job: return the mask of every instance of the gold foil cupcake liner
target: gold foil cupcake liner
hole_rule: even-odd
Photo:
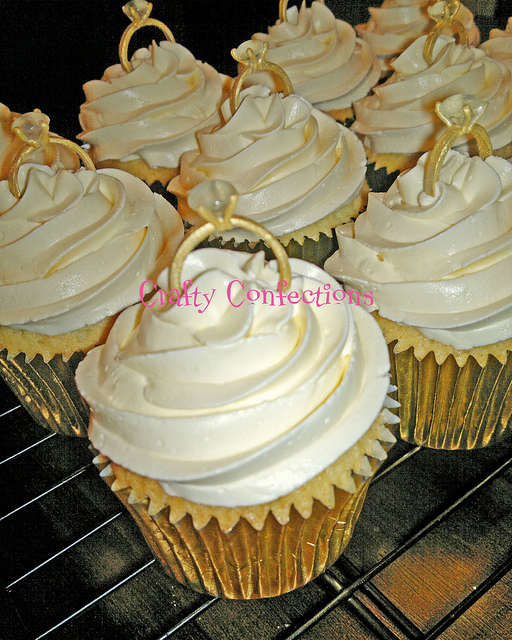
[[[481,366],[471,355],[464,364],[459,365],[451,354],[439,365],[432,350],[421,360],[415,357],[413,346],[398,353],[394,352],[395,340],[388,345],[390,355],[392,383],[397,386],[397,398],[401,406],[398,411],[400,417],[399,434],[402,439],[415,444],[432,448],[449,450],[481,448],[496,443],[506,430],[512,426],[512,351],[504,364],[490,354],[485,365]]]
[[[28,360],[23,352],[9,359],[7,348],[0,352],[0,373],[9,387],[34,420],[41,426],[63,435],[87,437],[87,431],[89,420],[89,408],[79,393],[75,381],[75,371],[80,361],[86,356],[81,352],[76,352],[66,361],[59,353],[45,363],[41,353]]]
[[[378,193],[386,193],[399,176],[399,170],[391,171],[389,173],[385,166],[378,167],[375,162],[368,162],[366,172],[366,181],[371,191]]]
[[[318,234],[318,239],[306,237],[300,242],[294,239],[283,245],[289,258],[298,258],[315,264],[322,267],[325,262],[337,249],[337,238],[332,228],[332,235],[328,235],[322,232]],[[228,249],[253,253],[264,251],[266,260],[270,260],[274,259],[273,253],[269,246],[262,240],[255,242],[247,241],[237,242],[233,239],[225,240],[211,236],[201,244],[201,246]]]
[[[166,571],[181,583],[201,593],[231,599],[251,599],[278,596],[304,585],[320,575],[335,562],[348,545],[361,510],[372,477],[353,474],[356,489],[353,493],[334,487],[334,504],[330,509],[315,498],[311,515],[304,519],[292,505],[288,523],[282,526],[270,511],[261,530],[255,529],[243,516],[229,532],[223,530],[214,516],[201,528],[195,528],[191,515],[187,514],[177,523],[170,523],[169,506],[155,514],[151,513],[149,497],[137,499],[129,486],[114,492],[137,522],[147,543]],[[108,471],[108,459],[100,455],[94,460],[99,469]],[[383,461],[369,457],[372,473],[376,471]],[[110,487],[114,484],[116,476],[103,472],[102,476]],[[393,444],[381,442],[384,449],[388,450]]]

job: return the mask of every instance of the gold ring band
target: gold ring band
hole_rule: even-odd
[[[293,86],[290,79],[284,70],[279,65],[265,60],[265,56],[269,47],[268,42],[263,43],[260,47],[258,42],[254,42],[255,52],[252,47],[247,47],[243,53],[239,51],[240,47],[231,51],[232,57],[237,61],[242,64],[245,68],[235,79],[232,86],[230,96],[230,103],[231,113],[234,113],[238,108],[240,104],[240,93],[247,77],[256,72],[265,71],[269,72],[274,78],[278,80],[278,89],[286,96],[293,93]]]
[[[152,4],[144,0],[132,0],[123,6],[123,12],[129,17],[132,22],[125,30],[121,38],[119,49],[119,56],[123,69],[128,73],[132,72],[132,67],[128,57],[128,49],[129,43],[134,33],[139,29],[145,26],[154,26],[160,29],[163,33],[167,40],[174,43],[175,39],[170,29],[162,22],[149,17],[152,10]]]
[[[9,189],[13,196],[19,199],[21,196],[17,175],[20,167],[25,157],[37,149],[42,147],[37,147],[26,145],[16,155],[11,166],[8,177],[8,183]],[[74,151],[82,161],[86,169],[94,171],[96,170],[93,162],[86,152],[78,145],[68,140],[62,138],[50,136],[47,144],[52,145],[59,145],[64,146]]]
[[[192,250],[212,233],[224,230],[229,230],[235,227],[241,227],[259,235],[269,245],[277,259],[280,277],[280,281],[284,281],[283,292],[291,286],[291,271],[287,254],[282,244],[263,226],[247,218],[233,215],[238,199],[238,193],[230,196],[221,219],[213,211],[201,205],[197,208],[197,212],[207,221],[189,233],[176,252],[171,266],[170,279],[171,288],[182,292],[182,284],[179,279],[185,259]]]
[[[431,13],[430,8],[428,12],[430,17],[437,21],[429,32],[426,39],[423,51],[423,56],[429,67],[433,61],[433,51],[436,42],[445,29],[451,30],[454,34],[459,36],[459,44],[466,46],[469,42],[467,33],[462,23],[455,18],[460,8],[460,0],[446,1],[442,16],[436,16]]]
[[[442,102],[436,103],[435,110],[438,116],[447,124],[448,128],[439,139],[430,153],[425,167],[424,182],[423,188],[424,192],[431,196],[435,196],[435,186],[438,180],[446,155],[458,138],[471,133],[477,142],[480,157],[484,160],[492,154],[492,144],[486,129],[476,122],[476,118],[481,116],[486,107],[485,103],[475,98],[455,95]],[[457,114],[454,105],[458,98],[463,98],[463,103]],[[443,108],[449,112],[449,118],[443,112]],[[476,106],[474,110],[470,103],[471,99]],[[456,118],[459,122],[454,122]]]
[[[159,28],[164,34],[167,40],[171,42],[175,42],[175,38],[169,28],[163,23],[157,20],[149,18],[144,23],[140,24],[133,22],[126,28],[121,38],[121,41],[119,47],[119,55],[122,67],[128,73],[132,71],[132,67],[130,62],[128,59],[128,47],[132,36],[137,30],[144,26],[154,26]]]
[[[23,161],[29,154],[38,149],[49,150],[49,145],[55,146],[57,145],[64,146],[77,154],[86,168],[95,171],[94,163],[85,151],[77,144],[49,132],[49,118],[39,110],[35,110],[19,116],[13,121],[11,129],[25,144],[19,149],[12,162],[8,176],[8,187],[13,196],[19,199],[21,195],[18,180],[18,171]],[[55,158],[53,147],[49,155],[50,165]]]

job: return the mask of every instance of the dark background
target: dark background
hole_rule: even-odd
[[[118,47],[122,33],[130,22],[122,10],[123,0],[112,0],[81,2],[73,0],[0,0],[1,41],[0,101],[16,112],[22,113],[38,108],[50,117],[52,131],[73,139],[80,131],[78,116],[80,106],[84,100],[82,85],[91,79],[100,79],[105,68],[118,62]],[[264,31],[278,19],[279,0],[155,0],[151,16],[167,24],[173,32],[177,42],[185,46],[200,60],[208,62],[220,71],[229,75],[236,75],[236,64],[229,51],[249,38],[254,32]],[[336,16],[354,25],[368,19],[367,5],[379,6],[381,1],[327,0],[327,4]],[[146,27],[135,34],[128,49],[130,57],[137,47],[147,46],[152,38],[163,39],[159,30],[153,27]],[[496,17],[483,20],[482,36],[487,37],[488,25],[504,29],[506,24],[505,1],[499,0]],[[474,0],[479,7],[485,7],[485,0]],[[289,0],[290,7],[297,0]]]
[[[35,424],[0,380],[0,559],[0,639],[5,640],[60,640],[271,640],[300,637],[304,640],[419,640],[501,640],[512,638],[512,438],[495,446],[468,452],[440,452],[399,442],[393,447],[384,472],[374,479],[349,547],[331,569],[309,585],[278,598],[247,602],[211,600],[171,580],[152,556],[135,522],[96,472],[86,440],[53,435]],[[0,0],[0,100],[19,113],[38,107],[52,117],[52,130],[71,138],[79,132],[78,111],[83,100],[82,83],[101,76],[105,67],[116,62],[119,39],[128,22],[117,1],[92,2]],[[153,15],[173,28],[177,41],[227,74],[236,69],[228,50],[277,20],[277,0],[158,0]],[[326,0],[340,18],[352,11],[351,25],[366,19],[366,4],[350,5],[339,0]],[[477,20],[485,37],[489,26],[505,28],[505,11],[498,18]],[[148,43],[145,29],[134,39],[133,48]]]
[[[130,22],[122,10],[123,0],[80,2],[73,0],[0,0],[0,11],[2,31],[1,44],[0,101],[14,111],[21,113],[38,108],[50,117],[52,131],[73,139],[80,131],[78,116],[80,106],[84,101],[83,84],[89,80],[100,79],[106,67],[119,62],[118,49],[121,35]],[[249,38],[255,31],[264,31],[278,19],[279,0],[156,0],[153,4],[152,17],[165,23],[172,31],[177,42],[188,48],[197,59],[205,61],[227,75],[236,75],[236,64],[229,51]],[[352,11],[350,2],[330,1],[329,6],[337,16],[348,19],[351,14],[366,20],[367,13],[364,3],[357,3]],[[129,57],[139,47],[148,45],[152,39],[163,40],[161,32],[155,27],[144,27],[133,36],[129,49]]]

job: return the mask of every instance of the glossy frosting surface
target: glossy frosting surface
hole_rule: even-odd
[[[483,43],[481,47],[487,54],[512,68],[512,16],[507,21],[506,30],[495,29],[491,29],[489,40]]]
[[[365,176],[366,159],[362,145],[354,134],[327,115],[311,106],[304,98],[293,94],[283,98],[281,94],[271,94],[268,88],[254,86],[243,91],[241,104],[232,117],[228,100],[221,107],[226,124],[211,131],[198,134],[199,151],[185,154],[182,160],[180,175],[171,181],[168,189],[184,201],[188,192],[196,185],[207,180],[218,179],[230,182],[240,194],[235,214],[246,216],[262,224],[273,234],[279,236],[314,223],[355,198],[361,190]],[[180,204],[180,213],[191,222],[199,221],[198,215]],[[242,240],[244,235],[235,230],[228,235]]]
[[[355,26],[359,37],[367,43],[380,59],[383,71],[393,70],[389,63],[409,46],[417,38],[428,33],[435,23],[426,12],[432,0],[385,0],[379,7],[369,7],[370,17],[369,22]],[[479,31],[474,22],[471,11],[461,4],[456,17],[463,25],[467,34],[469,45],[476,46],[480,41]]]
[[[11,130],[12,122],[19,114],[11,112],[9,108],[0,102],[0,180],[6,180],[16,155],[22,148],[25,144]],[[55,161],[61,162],[67,169],[78,169],[79,165],[79,161],[73,152],[58,145],[52,145],[46,154],[43,150],[36,150],[27,157],[24,162],[51,164]]]
[[[326,262],[327,271],[353,288],[373,291],[374,307],[383,316],[397,322],[417,327],[425,336],[463,350],[512,338],[512,163],[491,155],[486,161],[450,150],[447,156],[433,197],[423,192],[423,176],[427,154],[423,155],[415,168],[399,177],[386,194],[370,194],[367,211],[359,216],[354,224],[343,225],[337,228],[339,251]]]
[[[197,147],[196,132],[200,129],[220,122],[219,107],[224,97],[224,85],[227,80],[208,64],[197,61],[186,48],[178,44],[165,41],[136,51],[131,59],[132,71],[127,74],[119,63],[106,69],[103,79],[90,81],[83,86],[87,102],[81,106],[80,121],[84,132],[78,136],[82,141],[90,144],[93,161],[98,162],[110,159],[127,160],[142,159],[151,167],[177,167],[183,152]]]
[[[392,63],[395,72],[385,83],[374,88],[373,94],[355,103],[356,121],[351,128],[362,135],[365,146],[377,153],[415,153],[427,151],[432,147],[445,126],[434,112],[435,103],[458,93],[474,95],[488,102],[488,108],[478,122],[487,130],[496,151],[512,141],[512,78],[510,68],[485,54],[482,49],[455,44],[453,37],[441,36],[435,44],[433,63],[429,66],[424,59],[423,52],[426,36],[421,36]],[[463,139],[453,148],[466,150],[467,143]]]
[[[46,166],[26,164],[18,171],[22,196],[18,201],[9,191],[7,181],[0,182],[0,324],[48,335],[66,333],[97,322],[138,301],[140,281],[159,272],[170,260],[183,235],[182,222],[175,209],[159,195],[153,194],[142,181],[122,171],[110,169],[96,172],[82,169],[74,173],[60,168],[55,171]]]
[[[389,386],[389,360],[382,334],[371,316],[356,305],[278,302],[277,293],[278,275],[275,262],[266,263],[262,255],[215,249],[198,249],[187,257],[180,279],[192,281],[188,291],[215,292],[208,307],[201,312],[193,304],[177,306],[132,307],[121,314],[103,347],[92,350],[78,368],[77,381],[80,391],[92,406],[91,441],[106,457],[136,472],[157,479],[167,493],[205,504],[236,506],[265,503],[288,493],[319,473],[351,446],[365,433],[382,409]],[[300,294],[326,288],[339,289],[339,284],[314,264],[290,259],[293,279],[289,290]],[[252,299],[265,291],[275,293],[275,305],[247,301],[248,290]],[[165,272],[158,282],[169,291]],[[149,305],[160,300],[158,292]]]
[[[268,34],[258,33],[253,35],[252,39],[270,43],[266,59],[277,64],[285,70],[291,80],[296,93],[305,97],[316,107],[326,111],[350,107],[354,101],[366,95],[379,78],[380,74],[379,62],[366,43],[356,37],[356,31],[346,22],[335,18],[329,8],[320,2],[313,2],[309,9],[304,1],[299,11],[296,5],[288,8],[286,21],[269,28]],[[254,80],[261,78],[261,74],[254,74]]]

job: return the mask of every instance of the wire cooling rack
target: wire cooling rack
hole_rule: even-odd
[[[504,640],[512,637],[512,437],[493,448],[470,452],[437,452],[398,442],[372,482],[353,537],[344,554],[328,572],[303,588],[273,599],[235,603],[199,595],[173,581],[154,560],[133,520],[99,477],[86,441],[51,434],[35,424],[0,380],[0,547],[1,551],[0,634],[1,640],[98,640],[281,640],[301,639],[414,640]],[[478,24],[484,41],[496,18],[479,16]],[[336,3],[337,11],[365,12],[364,3]],[[260,12],[261,8],[247,2],[240,10]],[[499,0],[500,14],[509,15],[504,0]],[[358,13],[351,22],[362,21]]]
[[[228,601],[205,597],[174,582],[153,558],[133,520],[96,472],[86,440],[58,436],[37,426],[1,382],[0,391],[1,484],[0,533],[3,590],[0,599],[0,637],[4,640],[66,639],[147,640],[230,640],[352,639],[407,640],[503,639],[512,637],[512,438],[492,448],[470,452],[438,452],[398,442],[372,483],[353,537],[344,554],[328,572],[308,585],[284,596],[256,601]]]

